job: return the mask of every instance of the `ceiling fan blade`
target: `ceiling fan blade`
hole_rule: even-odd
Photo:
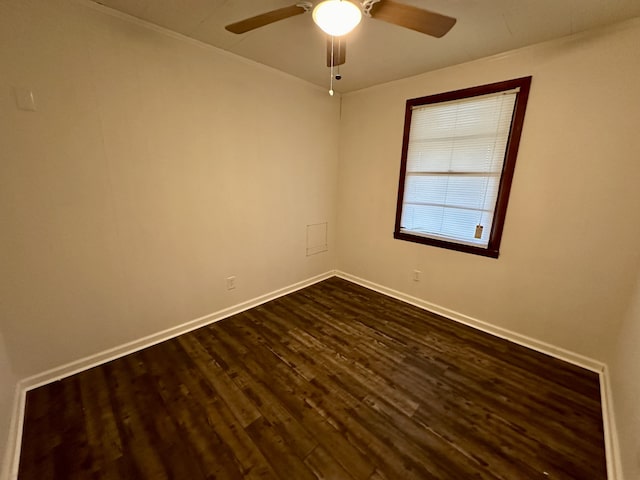
[[[289,6],[268,12],[249,18],[240,21],[226,26],[225,29],[236,34],[241,34],[293,16],[295,16],[306,12],[306,8],[296,5]]]
[[[397,25],[439,38],[446,34],[453,26],[457,22],[454,18],[408,5],[395,2],[391,0],[382,0],[372,6],[370,14],[373,18]]]
[[[341,37],[333,37],[333,65],[338,66],[344,64],[346,60],[346,40]],[[329,36],[327,40],[327,67],[331,67],[332,53],[332,37]]]

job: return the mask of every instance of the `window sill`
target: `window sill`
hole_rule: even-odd
[[[453,250],[493,258],[498,258],[499,254],[498,248],[491,248],[491,246],[487,248],[480,247],[463,244],[441,240],[400,232],[394,232],[394,239],[402,240]]]

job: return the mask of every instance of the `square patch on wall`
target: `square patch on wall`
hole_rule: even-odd
[[[321,223],[307,225],[307,236],[306,255],[309,256],[324,252],[328,250],[328,238],[327,234],[328,224],[329,223],[325,222]]]

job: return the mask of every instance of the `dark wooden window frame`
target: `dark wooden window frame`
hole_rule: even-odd
[[[499,249],[503,230],[519,144],[522,131],[532,76],[510,80],[406,100],[406,104],[401,163],[395,223],[394,238],[424,244],[495,258],[499,257]],[[401,231],[401,223],[410,129],[413,107],[468,98],[515,89],[520,88],[516,99],[499,187],[493,221],[487,248],[411,234]]]

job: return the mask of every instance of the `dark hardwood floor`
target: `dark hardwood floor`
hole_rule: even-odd
[[[27,400],[19,479],[269,479],[300,480],[555,479],[605,480],[606,472],[598,375],[450,321],[338,278],[330,279],[222,321],[27,393]]]

